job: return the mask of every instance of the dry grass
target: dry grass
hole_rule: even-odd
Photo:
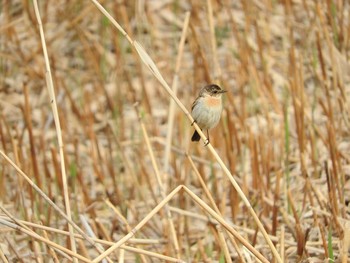
[[[0,260],[8,262],[258,262],[348,262],[350,235],[349,207],[350,191],[350,128],[348,96],[350,92],[350,66],[348,60],[350,45],[350,4],[346,1],[209,1],[101,1],[100,10],[97,1],[39,1],[40,17],[34,8],[35,1],[5,1],[0,8],[0,163],[1,210],[0,217]],[[228,90],[221,125],[211,131],[211,144],[206,147],[201,143],[189,142],[193,129],[188,111],[199,89],[212,81]]]

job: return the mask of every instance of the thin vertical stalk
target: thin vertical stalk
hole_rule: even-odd
[[[166,192],[165,188],[164,183],[161,178],[160,173],[154,154],[149,138],[146,128],[142,120],[142,118],[137,107],[137,105],[135,105],[141,126],[142,131],[146,144],[151,160],[155,173],[160,192],[163,199],[166,198]],[[168,221],[172,238],[175,251],[177,258],[180,258],[180,253],[179,246],[173,220],[172,215],[169,208],[167,204],[165,204],[165,208]]]
[[[56,101],[53,81],[52,78],[50,64],[46,44],[44,32],[41,19],[38,5],[37,0],[34,0],[33,2],[37,21],[39,26],[42,47],[44,55],[46,71],[46,81],[53,113],[54,118],[59,149],[61,166],[61,172],[63,184],[64,199],[66,211],[67,216],[70,221],[72,220],[71,213],[70,202],[68,188],[66,172],[64,157],[64,148],[61,129],[60,123]],[[76,253],[76,245],[74,235],[73,227],[68,223],[68,227],[70,235],[70,244],[73,252]],[[73,261],[78,262],[76,258],[74,258]]]
[[[210,36],[211,45],[214,65],[213,68],[214,76],[214,80],[217,81],[221,81],[222,74],[218,58],[217,47],[215,32],[215,27],[214,23],[213,14],[212,2],[211,0],[207,0],[207,10],[208,16],[207,14],[209,24]]]
[[[174,121],[175,111],[175,104],[174,100],[170,100],[169,112],[167,134],[166,140],[164,160],[164,165],[163,169],[164,173],[168,173],[169,168],[169,164],[171,145],[172,138],[173,132]],[[187,33],[190,16],[190,12],[187,12],[185,18],[184,24],[180,41],[178,50],[178,54],[176,62],[175,71],[172,85],[172,89],[175,95],[177,93],[178,83],[179,76],[178,75],[180,69],[183,52],[185,42]]]

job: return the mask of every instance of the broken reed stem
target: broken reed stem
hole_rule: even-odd
[[[194,124],[194,120],[190,113],[178,98],[174,92],[173,92],[160,73],[157,67],[151,58],[140,44],[136,41],[132,40],[113,17],[95,0],[91,0],[96,6],[111,22],[127,39],[130,43],[136,50],[144,63],[163,86],[170,96],[176,103],[185,114],[193,125],[203,140],[206,141],[207,139],[203,132],[195,122]],[[207,147],[220,165],[226,175],[229,179],[231,183],[247,207],[249,212],[252,216],[257,225],[259,230],[261,231],[277,262],[282,263],[281,259],[276,249],[268,235],[265,229],[244,193],[236,181],[233,176],[217,153],[210,142]]]
[[[35,13],[39,27],[40,33],[41,42],[44,55],[46,71],[46,81],[53,113],[55,123],[56,131],[58,142],[60,156],[61,170],[63,185],[64,199],[67,217],[71,222],[71,215],[70,202],[68,190],[66,171],[65,167],[64,152],[64,147],[63,143],[59,117],[58,112],[55,95],[54,87],[52,78],[50,64],[47,51],[44,32],[38,6],[37,0],[33,1]],[[68,227],[70,234],[70,244],[73,252],[76,253],[76,246],[74,238],[74,233],[72,225],[68,223]],[[72,261],[77,262],[76,257]]]
[[[181,190],[183,186],[181,185],[177,187],[167,196],[145,217],[126,235],[117,242],[103,253],[101,254],[91,262],[96,263],[100,261],[122,245],[135,235],[136,232],[140,229],[164,206],[170,201],[175,194]],[[179,260],[178,262],[185,262],[180,260]]]
[[[7,217],[14,222],[14,225],[16,225],[21,228],[24,229],[33,235],[39,235],[37,234],[27,226],[20,221],[13,217],[5,208],[0,205],[0,210],[2,210]],[[55,250],[55,247],[49,244],[47,244],[50,252],[48,253],[53,253],[55,256],[54,248]],[[35,254],[39,254],[37,246],[37,242],[34,242],[34,252]],[[70,260],[71,260],[66,254],[62,253],[61,253],[62,255]],[[46,236],[42,238],[48,240],[49,240],[47,236]],[[6,225],[6,222],[2,224]],[[38,261],[43,261],[39,259],[38,259]],[[10,223],[12,222],[7,222]]]
[[[69,236],[69,232],[37,224],[20,220],[15,220],[17,224],[21,224],[19,226],[13,223],[6,219],[2,216],[0,219],[0,223],[17,231],[17,230],[21,231],[19,228],[25,229],[32,232],[36,235],[36,233],[30,230],[27,226],[34,227],[43,230],[46,234],[46,230],[47,231],[55,233],[66,236]],[[179,262],[179,260],[175,258],[152,252],[143,249],[132,247],[126,245],[122,245],[121,248],[127,251],[137,253],[141,255],[145,255],[151,257],[157,258],[161,260],[164,260],[168,262]],[[96,243],[100,243],[102,245],[113,245],[113,242],[95,238],[93,238]],[[137,238],[135,243],[148,244],[156,244],[159,242],[148,242],[148,240],[145,240],[139,243]],[[78,234],[75,234],[75,238],[83,241],[84,237]],[[60,246],[51,246],[47,243],[50,248],[60,249]],[[134,243],[133,240],[129,240],[129,242]],[[46,236],[44,239],[49,240]],[[87,261],[90,262],[92,261]]]
[[[46,226],[41,224],[37,224],[29,221],[19,220],[21,219],[15,219],[17,224],[22,224],[27,227],[34,228],[44,231],[66,236],[69,236],[69,232],[59,229],[51,227]],[[153,239],[147,239],[133,238],[129,240],[128,239],[128,243],[134,244],[151,245],[157,245],[161,243],[161,241]],[[114,244],[114,242],[98,238],[92,238],[96,244],[97,243],[98,243],[102,245],[108,245],[110,246]],[[76,239],[84,240],[85,239],[82,235],[75,233],[74,235]],[[0,215],[0,220],[4,220],[9,221],[9,217],[8,216]]]
[[[0,223],[23,233],[33,238],[42,242],[55,249],[73,257],[73,259],[75,258],[80,260],[84,262],[91,262],[90,260],[70,250],[51,241],[46,239],[32,231],[5,220],[0,219]],[[63,256],[65,254],[59,253]]]
[[[104,252],[102,251],[97,247],[96,246],[95,242],[90,237],[86,235],[84,231],[79,228],[80,227],[73,222],[55,203],[37,186],[20,168],[4,153],[0,149],[0,154],[9,164],[13,166],[19,175],[21,175],[21,178],[24,178],[37,193],[55,210],[78,232],[93,246],[94,246],[99,253],[100,253]]]
[[[105,199],[104,201],[108,207],[110,207],[113,211],[124,224],[126,228],[126,229],[129,233],[132,229],[127,220],[119,211],[110,201],[109,199]],[[141,253],[141,261],[143,262],[147,262],[146,258]]]

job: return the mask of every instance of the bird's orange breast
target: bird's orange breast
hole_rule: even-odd
[[[220,106],[222,102],[221,101],[221,97],[206,97],[205,100],[205,105],[209,107],[216,107]]]

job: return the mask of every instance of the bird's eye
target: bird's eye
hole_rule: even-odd
[[[214,94],[218,94],[216,93],[219,91],[215,90],[213,92]]]

